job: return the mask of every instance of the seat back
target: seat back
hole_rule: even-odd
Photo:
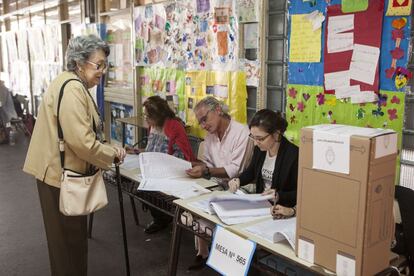
[[[198,160],[203,160],[204,148],[204,146],[205,142],[203,141],[202,140],[199,144],[199,146],[197,151],[197,155],[196,155]]]
[[[194,155],[198,160],[198,156],[199,146],[200,144],[203,140],[200,138],[192,135],[188,135],[188,138]]]

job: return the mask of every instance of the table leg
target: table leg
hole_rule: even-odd
[[[130,196],[130,200],[133,213],[134,219],[136,225],[139,225],[139,219],[137,214],[136,207],[134,199],[134,197],[130,195],[129,198]]]
[[[179,225],[180,215],[180,208],[177,206],[175,213],[173,225],[172,241],[171,246],[169,262],[168,273],[167,275],[176,275],[178,261],[180,245],[181,239],[182,229]]]
[[[122,147],[126,146],[125,145],[125,128],[126,130],[125,123],[123,122],[121,123],[122,127]]]

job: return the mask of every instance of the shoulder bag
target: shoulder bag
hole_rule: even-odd
[[[69,79],[64,82],[60,90],[58,102],[57,117],[57,123],[59,143],[60,159],[61,159],[62,173],[59,204],[59,208],[62,213],[67,216],[72,216],[87,215],[98,210],[107,205],[108,201],[104,182],[101,169],[94,168],[91,173],[83,174],[69,170],[64,168],[65,150],[65,144],[63,136],[63,132],[59,120],[59,112],[61,101],[63,96],[64,88],[68,82],[74,80],[81,81],[77,79]],[[96,125],[94,120],[92,117],[94,130],[96,133]],[[88,95],[92,98],[91,96],[88,91]],[[97,109],[96,104],[95,107]]]

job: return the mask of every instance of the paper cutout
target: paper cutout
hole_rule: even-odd
[[[237,11],[239,22],[255,22],[259,21],[258,17],[259,5],[259,1],[251,0],[237,0],[236,7],[237,7]]]
[[[352,33],[338,33],[336,34],[328,34],[328,43],[327,41],[328,49],[328,53],[334,53],[348,51],[353,49],[354,42],[353,38],[354,34]]]
[[[325,18],[321,11],[320,13],[318,10],[316,10],[309,14],[308,13],[307,19],[311,22],[313,27],[313,31],[317,30],[317,29],[321,28],[322,24],[325,19]]]
[[[327,6],[327,23],[325,35],[324,60],[323,66],[325,74],[340,71],[350,70],[350,86],[356,85],[360,85],[361,91],[372,91],[377,92],[379,85],[379,68],[378,64],[379,50],[381,43],[383,12],[384,5],[381,1],[369,0],[368,10],[352,14],[343,14],[341,10],[341,5],[335,5]],[[329,30],[334,31],[343,31],[346,33],[353,33],[354,47],[352,51],[335,52],[331,53],[328,52],[328,46],[329,40],[328,36]],[[368,50],[374,56],[370,58],[360,54],[354,57],[354,53],[362,49],[355,50],[355,45],[360,45],[372,47],[372,53]],[[325,88],[325,94],[334,94],[336,91]],[[371,64],[369,68],[364,62],[365,59]],[[332,21],[334,24],[331,26]]]
[[[223,56],[227,54],[228,52],[228,40],[227,35],[229,34],[225,31],[221,32],[218,32],[217,35],[218,51],[218,55]]]
[[[209,12],[210,8],[210,0],[197,0],[197,13]]]
[[[349,13],[365,11],[368,7],[368,0],[342,0],[342,12],[345,13]]]
[[[299,15],[291,15],[291,35],[290,39],[289,60],[291,62],[319,62],[321,57],[321,28],[313,32],[313,27],[311,22],[306,18],[307,14],[303,14]]]
[[[230,9],[231,8],[225,7],[215,7],[214,9],[214,13],[215,23],[218,24],[227,24],[229,23]]]
[[[244,24],[244,49],[257,49],[258,47],[258,41],[259,37],[258,30],[258,23],[252,23],[250,24]]]
[[[356,80],[373,85],[377,71],[377,68],[380,51],[379,48],[360,44],[355,44],[354,47],[352,58],[350,66],[350,78]]]
[[[397,60],[403,58],[404,54],[404,52],[400,47],[401,41],[404,37],[404,31],[402,30],[405,26],[407,22],[407,18],[397,18],[399,19],[394,19],[392,22],[392,27],[396,30],[392,30],[392,39],[396,41],[395,45],[395,49],[394,49],[390,51],[391,53],[392,59],[390,68],[385,69],[386,75],[385,73],[386,78],[391,78],[393,77],[395,73]]]
[[[395,77],[395,87],[399,90],[400,90],[407,85],[408,81],[412,78],[412,73],[405,68],[401,67],[397,67]]]
[[[298,145],[300,137],[300,128],[310,125],[336,123],[363,127],[384,128],[390,128],[401,134],[403,126],[403,120],[405,97],[404,93],[399,92],[381,91],[378,103],[364,103],[363,105],[355,104],[341,100],[337,100],[335,95],[324,94],[323,87],[319,86],[289,85],[287,87],[288,94],[296,96],[294,98],[290,96],[286,97],[286,118],[289,123],[285,136]],[[296,106],[303,100],[303,94],[309,94],[310,96],[302,112],[297,110]],[[393,111],[387,112],[392,109],[396,109],[395,114],[397,118],[391,120],[389,114],[394,114]],[[359,93],[362,94],[367,92],[365,90]],[[295,107],[293,111],[289,106]],[[320,102],[323,98],[323,103]],[[381,103],[379,108],[379,101]]]
[[[388,16],[394,16],[409,15],[411,14],[412,0],[388,0],[388,8],[386,14]]]

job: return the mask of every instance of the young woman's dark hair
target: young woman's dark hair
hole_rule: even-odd
[[[285,132],[288,125],[287,121],[283,118],[280,112],[275,112],[271,110],[267,109],[264,109],[260,110],[254,115],[249,124],[249,130],[253,127],[258,127],[270,134],[274,134],[275,132],[279,131],[282,136],[284,132]]]
[[[169,118],[172,119],[176,118],[175,114],[168,104],[168,102],[160,97],[161,96],[152,96],[148,98],[147,98],[143,105],[145,108],[148,118],[154,121],[154,122],[157,127],[163,127],[165,120]]]

